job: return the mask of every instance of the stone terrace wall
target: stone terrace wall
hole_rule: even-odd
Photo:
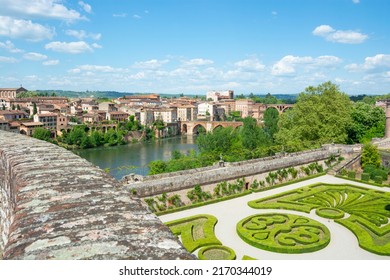
[[[340,145],[325,145],[320,149],[282,155],[282,154],[276,156],[239,162],[235,163],[230,163],[225,167],[215,167],[217,166],[163,174],[145,177],[143,181],[130,183],[124,185],[130,189],[135,189],[140,197],[145,197],[160,194],[166,192],[172,192],[191,188],[199,184],[200,185],[210,184],[233,179],[249,176],[283,168],[305,164],[326,159],[332,155],[336,155],[355,152],[360,148],[356,146]]]
[[[21,135],[0,131],[0,249],[3,259],[194,259],[193,255],[187,253],[178,240],[140,200],[131,198],[128,191],[114,179],[89,163],[70,152],[51,144]]]

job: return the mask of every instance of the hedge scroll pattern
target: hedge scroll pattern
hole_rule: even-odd
[[[325,226],[318,222],[309,218],[296,215],[288,214],[268,213],[270,214],[259,214],[248,217],[240,221],[237,226],[237,233],[244,241],[253,246],[262,249],[275,252],[284,253],[300,253],[313,252],[321,249],[327,246],[330,241],[330,235],[329,231]]]
[[[320,183],[315,185],[304,187],[265,198],[249,202],[248,205],[257,209],[283,209],[300,211],[308,213],[312,210],[316,208],[316,215],[333,220],[351,230],[358,240],[360,247],[375,254],[384,255],[390,255],[390,211],[386,209],[390,202],[390,193],[368,189],[351,185],[332,185]]]
[[[236,258],[235,252],[231,249],[222,245],[215,235],[214,230],[217,220],[214,216],[205,214],[203,215],[198,215],[185,218],[165,223],[175,235],[180,236],[184,247],[191,253],[200,248],[202,249],[198,253],[199,259],[223,259],[227,260]]]

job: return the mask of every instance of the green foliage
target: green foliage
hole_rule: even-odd
[[[216,237],[214,232],[214,228],[218,220],[214,216],[208,215],[197,215],[195,216],[189,217],[173,221],[166,223],[166,224],[175,235],[180,235],[183,245],[189,252],[193,252],[197,249],[201,247],[213,245],[223,245]]]
[[[383,109],[372,104],[368,104],[363,102],[356,102],[351,111],[352,122],[350,124],[348,128],[348,143],[364,143],[368,142],[373,138],[380,138],[384,136],[385,124],[385,113]]]
[[[198,258],[201,260],[234,260],[236,259],[236,255],[234,251],[230,248],[225,246],[217,245],[212,245],[214,246],[209,246],[201,248],[198,253]]]
[[[351,113],[352,106],[348,96],[340,91],[338,87],[330,82],[326,82],[316,87],[311,86],[298,96],[297,102],[293,109],[287,111],[280,116],[279,125],[279,130],[275,135],[276,142],[284,146],[285,150],[291,152],[309,148],[319,147],[321,144],[330,143],[346,143],[348,138],[347,129],[352,121],[350,111]]]
[[[369,174],[371,180],[375,180],[375,178],[380,177],[381,177],[383,181],[387,180],[388,174],[388,172],[385,168],[381,167],[377,167],[373,165],[366,165],[363,172]]]
[[[361,180],[364,181],[368,182],[370,179],[370,174],[368,173],[362,173],[361,176]]]
[[[264,114],[264,131],[269,135],[272,140],[275,134],[278,130],[279,112],[274,108],[267,108]]]
[[[38,139],[50,142],[52,140],[51,136],[51,132],[48,130],[44,128],[36,128],[32,136],[33,137],[37,139]]]
[[[300,253],[313,252],[322,249],[328,245],[330,241],[330,231],[322,224],[309,218],[296,215],[288,214],[269,213],[267,214],[259,214],[248,217],[240,221],[237,225],[236,229],[239,236],[247,243],[258,248],[270,251],[282,253]]]
[[[377,147],[370,143],[364,144],[361,158],[361,165],[363,169],[368,165],[372,165],[376,167],[379,167],[381,164],[381,157],[380,155]]]
[[[374,182],[378,184],[382,184],[383,183],[383,179],[382,176],[377,176],[374,178]]]
[[[277,194],[266,198],[262,198],[248,203],[249,206],[258,209],[281,209],[299,211],[309,213],[314,209],[322,216],[332,217],[338,223],[346,227],[353,232],[359,241],[359,246],[364,249],[376,254],[385,255],[390,255],[390,234],[388,222],[390,214],[386,209],[390,202],[390,196],[385,192],[374,191],[362,187],[358,187],[351,185],[333,185],[321,183]],[[349,214],[347,217],[345,213]]]
[[[354,171],[349,171],[348,173],[348,177],[352,179],[355,179],[356,175],[356,172]]]

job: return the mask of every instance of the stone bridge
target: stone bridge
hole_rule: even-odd
[[[182,246],[178,240],[170,231],[139,199],[132,198],[127,190],[117,181],[103,171],[71,152],[49,143],[25,136],[0,130],[0,258],[7,259],[155,259],[195,259]]]
[[[211,132],[217,128],[220,127],[228,127],[230,126],[235,128],[239,127],[243,125],[243,122],[239,122],[217,121],[182,121],[180,124],[181,133],[183,134],[190,135],[195,135],[197,134],[199,129],[202,128],[207,132]]]
[[[283,113],[284,112],[288,109],[292,108],[295,106],[292,104],[263,104],[264,111],[269,108],[276,108],[274,109],[278,110],[279,114]]]

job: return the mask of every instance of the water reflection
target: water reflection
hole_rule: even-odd
[[[110,174],[115,178],[120,179],[125,175],[132,173],[136,173],[142,175],[146,175],[149,170],[148,165],[150,161],[157,160],[166,160],[170,159],[174,150],[186,153],[192,149],[197,150],[197,147],[195,143],[195,137],[189,136],[184,136],[180,137],[177,137],[153,141],[112,147],[105,147],[75,151],[80,157],[84,158],[100,168],[110,168]]]

